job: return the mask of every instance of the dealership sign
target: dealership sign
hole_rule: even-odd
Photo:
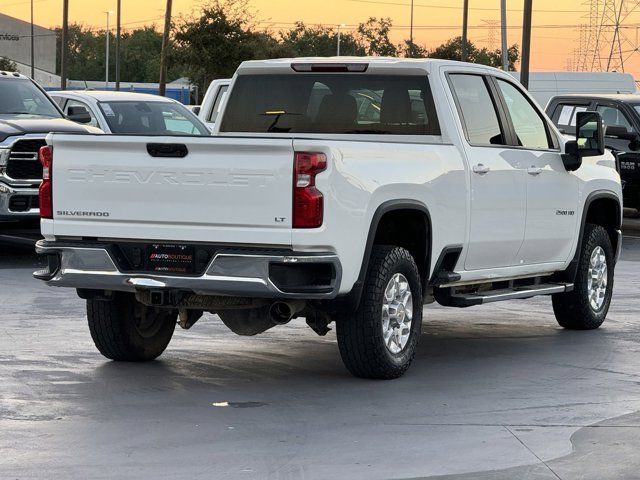
[[[0,41],[19,41],[19,36],[14,34],[2,33],[0,31]]]

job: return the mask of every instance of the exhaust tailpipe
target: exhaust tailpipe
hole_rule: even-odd
[[[295,301],[287,302],[279,301],[272,304],[269,309],[269,316],[274,323],[278,325],[286,324],[294,318],[305,308],[306,304],[304,301]]]

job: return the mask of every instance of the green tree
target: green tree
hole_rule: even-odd
[[[154,26],[147,26],[128,32],[123,32],[121,36],[120,49],[120,62],[121,82],[157,82],[159,75],[159,66],[162,35]],[[68,78],[74,80],[103,80],[105,76],[105,65],[106,55],[104,30],[94,31],[79,24],[70,24],[69,29],[69,43]],[[115,39],[113,34],[110,34],[110,56],[109,61],[111,82],[115,80]],[[169,68],[168,78],[172,80],[183,76],[179,66]],[[57,29],[57,46],[59,52],[61,44],[61,31]],[[57,73],[60,74],[60,56],[58,56]]]
[[[491,50],[485,48],[479,49],[471,42],[467,40],[467,61],[482,64],[499,68],[502,66],[501,49]],[[462,52],[462,38],[458,36],[447,41],[429,52],[428,56],[432,58],[436,58],[454,60],[460,60]],[[510,70],[515,71],[515,65],[519,58],[519,50],[517,45],[512,45],[508,51]]]
[[[186,75],[202,87],[206,87],[212,79],[232,76],[241,62],[246,60],[283,57],[290,53],[285,46],[269,34],[255,31],[252,16],[248,9],[247,0],[212,0],[203,5],[198,16],[184,17],[178,21],[173,30],[173,36],[175,44],[173,59],[180,62]]]
[[[17,64],[11,60],[5,57],[0,57],[0,71],[4,71],[15,72],[17,71]]]
[[[413,43],[409,40],[405,40],[404,42],[397,47],[399,53],[408,58],[425,58],[429,56],[429,50],[425,47],[419,45],[414,42]]]
[[[321,56],[334,56],[337,52],[337,31],[333,28],[321,26],[308,26],[301,22],[296,22],[294,28],[284,32],[280,32],[280,38],[283,45],[291,51],[291,56],[298,57]],[[357,41],[353,34],[341,32],[340,39],[340,51],[341,55],[350,55],[359,56],[364,55],[365,50]]]
[[[366,22],[359,24],[357,31],[357,37],[358,41],[363,47],[366,55],[383,56],[398,56],[398,47],[393,44],[389,38],[389,34],[392,26],[392,21],[389,17],[379,19],[375,17],[370,17]]]

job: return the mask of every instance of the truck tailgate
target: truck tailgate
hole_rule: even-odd
[[[156,137],[101,135],[53,135],[47,139],[53,147],[53,185],[54,235],[107,238],[189,241],[199,242],[291,245],[293,149],[291,140],[211,137]],[[188,152],[183,158],[179,156],[185,147]]]

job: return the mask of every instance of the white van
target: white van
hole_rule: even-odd
[[[544,107],[552,97],[559,95],[581,93],[587,94],[620,93],[634,94],[638,90],[632,74],[612,72],[531,72],[528,91],[540,105]],[[520,72],[508,72],[518,80],[520,80]]]

